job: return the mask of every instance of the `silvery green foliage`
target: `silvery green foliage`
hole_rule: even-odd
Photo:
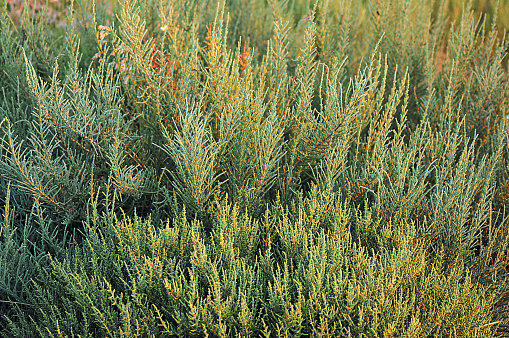
[[[233,1],[214,3],[200,0],[95,2],[86,0],[70,3],[65,21],[54,2],[33,12],[26,7],[17,18],[10,4],[3,4],[0,22],[0,191],[2,216],[0,230],[0,333],[11,336],[198,336],[282,336],[381,337],[494,336],[507,319],[507,254],[509,237],[505,207],[509,193],[507,42],[498,32],[508,5],[498,3],[486,17],[465,5],[455,24],[450,24],[447,2],[397,1],[360,2],[350,1]]]
[[[206,211],[206,206],[212,196],[217,189],[216,159],[221,147],[221,143],[214,141],[211,136],[207,124],[207,119],[203,115],[198,107],[189,107],[183,114],[183,118],[172,136],[166,128],[163,129],[163,134],[167,143],[163,147],[169,158],[175,164],[176,170],[170,174],[174,179],[174,184],[177,194],[190,209],[201,214]]]

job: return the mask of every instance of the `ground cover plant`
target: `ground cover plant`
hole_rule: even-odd
[[[2,1],[0,44],[0,335],[12,337],[184,337],[317,336],[340,337],[496,337],[507,331],[509,226],[506,206],[509,195],[509,88],[507,77],[509,2],[416,1],[362,1],[192,0],[48,1]]]

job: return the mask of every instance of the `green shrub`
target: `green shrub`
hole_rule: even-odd
[[[159,337],[172,336],[490,337],[507,331],[508,258],[509,230],[505,208],[509,190],[509,140],[508,136],[509,96],[505,37],[507,2],[466,4],[458,15],[456,2],[389,1],[367,2],[321,0],[311,4],[301,1],[141,1],[123,0],[116,3],[83,1],[36,3],[4,2],[2,7],[0,38],[0,186],[3,214],[0,229],[0,333],[7,336],[82,337],[125,336]],[[480,16],[478,6],[489,13]]]

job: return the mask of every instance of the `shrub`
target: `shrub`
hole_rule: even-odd
[[[384,1],[373,3],[320,0],[311,5],[300,1],[230,1],[217,4],[204,1],[124,1],[112,2],[29,3],[4,2],[1,20],[0,182],[4,213],[0,229],[0,301],[2,334],[13,336],[317,336],[388,337],[495,336],[506,330],[508,225],[505,207],[508,194],[508,137],[509,91],[506,56],[508,45],[496,17],[509,9],[508,3],[496,3],[487,15],[481,15],[468,3],[459,16],[446,2]]]

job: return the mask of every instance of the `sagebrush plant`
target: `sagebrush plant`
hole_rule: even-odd
[[[509,93],[506,37],[508,2],[406,1],[268,1],[142,0],[99,1],[86,0],[66,2],[2,2],[0,35],[0,180],[3,215],[0,225],[0,334],[18,337],[195,336],[492,337],[507,331],[509,223],[505,207],[509,196]]]

